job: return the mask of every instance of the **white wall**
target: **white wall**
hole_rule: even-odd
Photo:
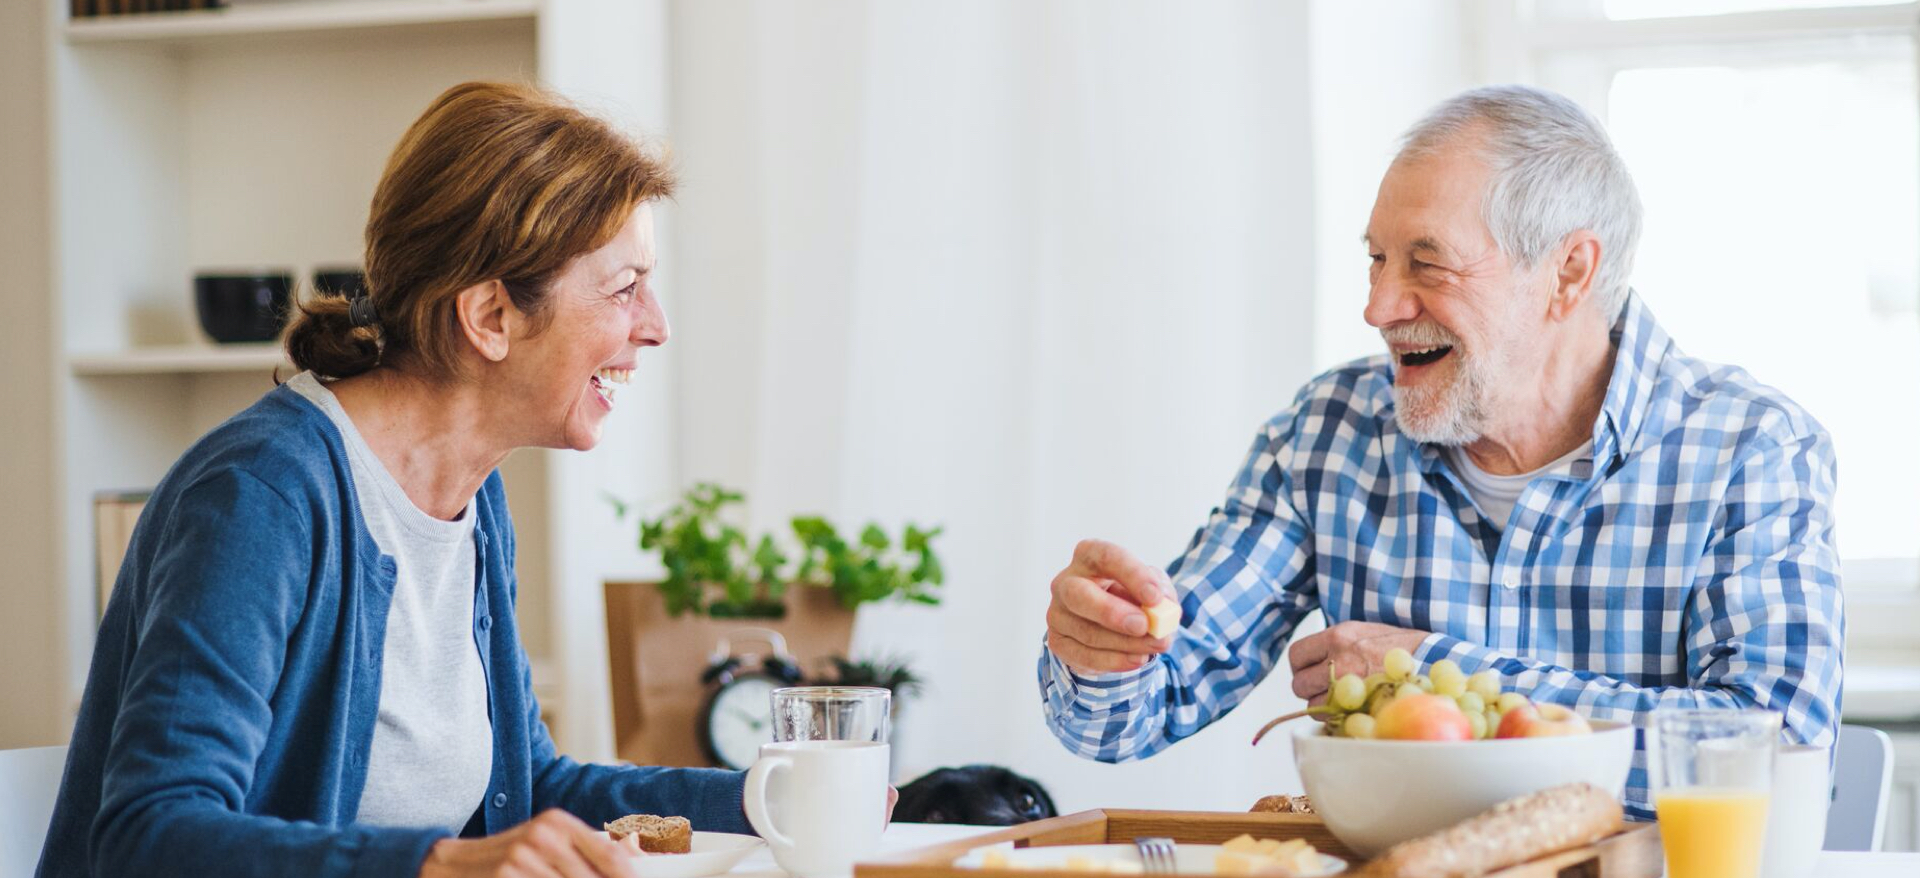
[[[551,660],[559,694],[541,693],[561,714],[555,738],[563,751],[588,759],[607,760],[614,757],[603,581],[657,576],[657,566],[637,552],[635,524],[616,520],[608,496],[640,501],[671,487],[677,456],[671,421],[674,371],[655,351],[643,351],[633,385],[623,389],[604,429],[605,440],[591,452],[547,451],[541,463],[547,478],[551,560],[548,602],[553,624]],[[539,47],[541,80],[591,110],[645,137],[663,132],[668,114],[669,40],[666,0],[569,0],[547,4],[540,18]],[[677,228],[671,207],[657,214],[657,247],[671,253]],[[659,281],[670,289],[678,267],[670,263],[659,266]]]
[[[682,480],[717,478],[748,489],[758,525],[774,525],[795,511],[823,511],[850,525],[866,519],[940,521],[951,580],[940,610],[881,608],[863,613],[856,649],[910,655],[933,689],[906,709],[899,735],[906,771],[976,761],[1007,763],[1049,782],[1064,808],[1114,804],[1242,808],[1260,794],[1297,787],[1284,746],[1248,752],[1250,730],[1284,708],[1286,680],[1273,679],[1231,720],[1145,764],[1115,768],[1071,758],[1043,728],[1034,676],[1048,583],[1080,536],[1115,538],[1155,561],[1171,560],[1224,489],[1259,423],[1287,402],[1310,367],[1314,249],[1305,6],[1266,3],[812,4],[681,2],[673,5],[672,138],[684,170],[671,308]]]
[[[1433,105],[1459,91],[1480,84],[1483,41],[1474,4],[1465,0],[1437,3],[1430,0],[1315,0],[1311,8],[1312,126],[1317,186],[1314,220],[1317,267],[1314,363],[1318,370],[1381,351],[1380,335],[1361,318],[1367,295],[1367,255],[1360,238],[1368,221],[1378,184],[1395,151],[1399,135]]]

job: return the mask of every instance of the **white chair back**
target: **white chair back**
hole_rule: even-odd
[[[1842,724],[1840,729],[1834,757],[1833,798],[1828,814],[1824,849],[1836,851],[1879,851],[1882,842],[1891,783],[1893,756],[1891,741],[1884,732],[1870,727]]]
[[[35,871],[49,826],[53,807],[61,780],[68,747],[59,746],[0,751],[0,878],[31,878]]]

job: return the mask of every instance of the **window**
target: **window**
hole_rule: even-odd
[[[1911,593],[1920,588],[1920,119],[1915,46],[1920,30],[1920,3],[1742,0],[1541,0],[1520,6],[1513,23],[1519,77],[1567,94],[1602,116],[1638,183],[1647,217],[1633,279],[1651,309],[1690,355],[1743,367],[1807,407],[1832,433],[1841,470],[1835,510],[1849,593]]]
[[[1902,5],[1908,0],[1603,0],[1600,9],[1606,18],[1616,20],[1706,16],[1767,10]]]

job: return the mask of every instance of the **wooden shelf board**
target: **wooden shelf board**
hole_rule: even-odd
[[[539,12],[542,0],[303,0],[263,5],[240,5],[222,9],[115,15],[71,20],[65,27],[66,41],[77,44],[189,44],[207,40],[263,35],[312,33],[333,31],[521,19],[532,21]]]
[[[145,375],[250,372],[267,372],[277,367],[291,368],[278,344],[262,343],[216,347],[209,345],[184,345],[135,349],[123,351],[76,355],[69,357],[69,368],[75,376]]]

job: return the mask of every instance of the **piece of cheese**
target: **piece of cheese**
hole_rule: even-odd
[[[981,860],[981,868],[990,869],[1003,869],[1010,868],[1012,864],[1009,855],[1003,850],[994,849],[983,852]]]
[[[1243,834],[1225,842],[1221,846],[1224,851],[1239,853],[1249,853],[1258,849],[1260,843],[1249,834]]]
[[[1215,871],[1217,875],[1236,876],[1267,876],[1273,878],[1309,874],[1320,869],[1319,853],[1304,840],[1255,839],[1248,835],[1243,835],[1223,843],[1215,858]]]
[[[1144,608],[1148,623],[1148,636],[1157,639],[1169,637],[1179,629],[1181,621],[1181,607],[1176,601],[1164,600]]]
[[[1257,865],[1265,861],[1247,853],[1222,850],[1216,854],[1215,874],[1226,876],[1245,876],[1254,874]]]

